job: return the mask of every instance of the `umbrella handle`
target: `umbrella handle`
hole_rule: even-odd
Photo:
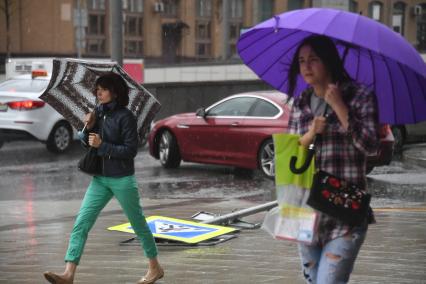
[[[315,152],[315,145],[316,141],[321,139],[322,135],[320,134],[316,134],[312,142],[309,146],[307,155],[303,165],[299,168],[296,168],[296,165],[298,157],[296,156],[292,156],[290,162],[290,170],[295,174],[301,174],[307,170],[314,156]]]
[[[315,151],[313,147],[312,148],[313,144],[311,144],[305,160],[303,165],[299,168],[296,168],[296,165],[298,157],[296,156],[292,156],[290,162],[290,170],[295,174],[301,174],[307,170],[314,156]]]

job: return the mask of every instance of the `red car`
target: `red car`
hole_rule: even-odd
[[[240,168],[253,169],[260,169],[265,176],[274,178],[274,150],[272,138],[272,134],[285,132],[287,128],[290,108],[286,103],[286,95],[277,91],[260,91],[229,96],[205,109],[200,109],[195,113],[187,113],[174,115],[159,121],[154,125],[149,135],[149,147],[150,153],[154,158],[159,159],[164,168],[177,168],[182,161],[232,166]],[[385,147],[383,153],[388,153],[387,148],[391,150],[390,154],[374,157],[374,166],[389,163],[392,158],[393,140],[384,141]],[[387,131],[391,134],[390,128],[386,127]]]

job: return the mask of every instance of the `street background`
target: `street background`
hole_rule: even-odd
[[[58,156],[47,152],[43,144],[36,142],[6,143],[0,151],[0,206],[2,213],[0,217],[0,283],[46,283],[41,273],[46,270],[61,272],[64,266],[63,259],[74,220],[90,178],[76,170],[77,161],[83,152],[77,143],[67,154]],[[425,200],[426,176],[425,167],[426,144],[414,144],[406,147],[403,156],[395,159],[390,166],[376,168],[369,176],[369,188],[373,193],[373,203],[378,223],[371,226],[352,275],[350,283],[426,283],[426,229],[424,222],[426,211]],[[156,215],[187,219],[199,211],[224,214],[270,201],[274,187],[273,182],[264,178],[257,172],[236,171],[232,168],[185,163],[178,169],[166,171],[142,147],[136,159],[136,174],[146,216]],[[165,269],[165,278],[157,283],[303,283],[295,243],[274,240],[261,229],[240,231],[236,238],[214,246],[187,246],[181,247],[159,246],[160,260]],[[129,233],[106,231],[107,227],[128,222],[114,199],[103,211],[91,233],[74,283],[134,283],[146,272],[147,260],[137,242],[124,246],[119,243],[134,237]],[[262,222],[264,213],[259,213],[243,219],[255,223]]]

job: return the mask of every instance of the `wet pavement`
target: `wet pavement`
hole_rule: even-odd
[[[42,144],[18,143],[13,145],[7,145],[0,150],[0,209],[0,283],[45,283],[41,273],[46,270],[61,271],[68,238],[83,195],[90,178],[78,172],[75,165],[82,151],[77,144],[67,155],[58,156],[48,153]],[[423,193],[426,189],[426,170],[417,163],[408,163],[404,158],[386,167],[376,168],[369,177],[369,184],[374,196],[373,203],[379,223],[371,226],[357,262],[350,283],[426,283],[426,225],[426,201]],[[142,149],[136,160],[137,176],[146,216],[157,215],[187,219],[198,211],[206,211],[218,214],[223,214],[257,205],[271,200],[273,182],[264,178],[257,173],[241,173],[229,168],[185,163],[179,170],[166,171]],[[157,283],[303,283],[295,244],[283,241],[275,241],[262,230],[242,230],[236,238],[215,246],[185,247],[160,246],[160,259],[165,269],[165,278]],[[144,274],[147,263],[138,244],[120,245],[122,241],[132,238],[131,234],[107,231],[107,227],[127,222],[117,202],[113,200],[103,211],[91,232],[75,283],[133,283]],[[257,223],[263,220],[264,212],[243,219]]]

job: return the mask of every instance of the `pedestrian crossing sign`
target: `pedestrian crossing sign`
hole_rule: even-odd
[[[222,235],[237,231],[237,229],[228,227],[201,223],[168,217],[158,216],[151,216],[146,219],[149,227],[155,238],[159,238],[173,240],[193,244],[213,238]],[[109,227],[108,230],[120,231],[135,234],[129,222],[118,226]]]

